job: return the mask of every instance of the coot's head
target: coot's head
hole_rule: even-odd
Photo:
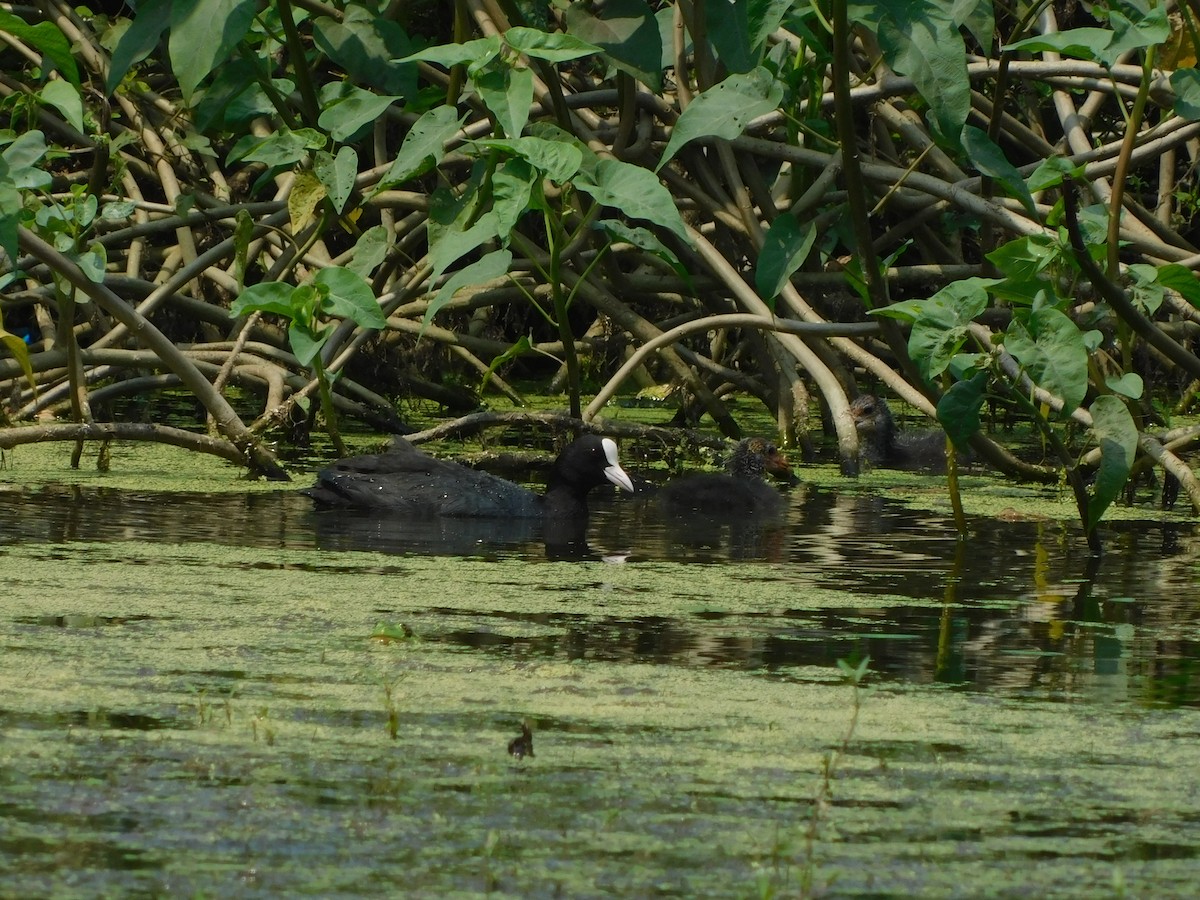
[[[861,440],[869,446],[890,446],[896,436],[897,428],[889,407],[885,400],[874,395],[864,394],[855,399],[850,406],[850,413]]]
[[[777,479],[789,481],[794,478],[790,462],[774,443],[761,437],[752,437],[741,440],[735,447],[727,463],[726,469],[729,474],[743,479],[761,479],[767,474]]]
[[[568,491],[578,496],[584,496],[594,487],[610,482],[625,491],[634,492],[633,481],[619,463],[616,442],[611,438],[594,435],[583,435],[560,453],[553,466],[548,484],[547,495],[556,489]]]

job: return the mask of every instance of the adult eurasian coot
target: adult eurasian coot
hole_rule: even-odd
[[[611,438],[585,434],[563,450],[554,462],[545,492],[541,496],[517,484],[454,462],[438,459],[424,453],[399,436],[387,453],[345,458],[318,472],[316,485],[304,490],[318,505],[377,509],[414,516],[437,517],[587,519],[587,495],[593,488],[609,482],[627,491],[634,490],[629,476],[619,465],[616,444]]]

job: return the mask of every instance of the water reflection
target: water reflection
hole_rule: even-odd
[[[204,495],[136,493],[71,487],[0,491],[0,544],[68,544],[75,541],[199,543],[266,548],[505,559],[544,564],[548,558],[618,559],[643,568],[647,590],[656,590],[659,563],[705,566],[736,564],[751,593],[755,577],[795,585],[797,603],[767,612],[739,609],[737,598],[707,597],[704,613],[683,608],[677,616],[608,617],[600,610],[522,616],[490,609],[483,590],[475,611],[425,610],[437,625],[421,636],[478,652],[537,658],[631,660],[679,665],[737,667],[788,679],[807,666],[831,667],[838,658],[869,653],[875,670],[895,678],[1042,697],[1107,699],[1171,705],[1200,703],[1200,610],[1194,600],[1197,533],[1193,526],[1149,521],[1105,527],[1106,556],[1095,561],[1075,528],[1052,522],[975,519],[969,541],[960,544],[948,517],[911,510],[876,496],[844,494],[802,486],[791,492],[785,518],[760,521],[672,520],[649,514],[633,500],[598,497],[586,535],[555,535],[549,547],[537,521],[411,520],[349,510],[317,510],[294,492]],[[863,607],[826,608],[801,598],[817,589],[864,597]],[[50,616],[43,628],[97,627],[106,624]],[[676,588],[687,571],[674,568],[669,576]]]

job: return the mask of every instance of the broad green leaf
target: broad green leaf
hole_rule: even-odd
[[[508,158],[495,169],[492,179],[492,209],[497,221],[496,227],[499,234],[507,234],[533,205],[534,190],[540,191],[542,177],[523,157]]]
[[[101,219],[107,222],[114,222],[127,220],[136,212],[136,204],[131,201],[114,201],[105,204],[100,211],[100,215]]]
[[[488,282],[506,274],[512,261],[512,253],[505,248],[488,254],[471,265],[454,273],[441,287],[430,303],[423,318],[422,328],[431,323],[436,313],[452,299],[458,290]]]
[[[30,386],[36,394],[37,387],[30,361],[28,346],[22,338],[5,330],[0,323],[0,340],[20,366]]]
[[[734,74],[695,97],[678,119],[656,170],[660,169],[689,141],[703,137],[716,137],[731,140],[741,135],[752,120],[775,110],[783,98],[783,86],[767,69],[760,67],[746,74]]]
[[[803,263],[811,250],[816,238],[816,226],[811,222],[802,226],[795,216],[785,213],[776,218],[765,236],[763,246],[759,254],[755,275],[757,292],[765,301],[773,301],[793,274]]]
[[[925,378],[931,381],[947,369],[968,338],[970,322],[987,308],[988,290],[998,280],[973,277],[952,283],[925,300],[911,300],[872,310],[870,314],[898,319],[912,323],[908,346],[910,356],[918,366]]]
[[[1087,528],[1089,532],[1095,528],[1104,512],[1121,493],[1127,483],[1136,453],[1138,435],[1136,426],[1124,402],[1118,396],[1102,395],[1095,400],[1090,409],[1093,422],[1093,433],[1100,448],[1101,460],[1095,479],[1088,509]]]
[[[649,87],[656,93],[661,92],[663,47],[657,23],[649,6],[642,0],[610,0],[596,9],[582,3],[573,3],[566,9],[565,20],[569,32],[600,48],[606,57],[618,68]]]
[[[965,449],[969,444],[970,437],[980,428],[980,412],[984,402],[988,377],[988,372],[981,372],[968,380],[956,382],[940,399],[937,406],[937,419],[957,449]]]
[[[504,33],[504,40],[510,47],[531,57],[542,59],[551,62],[563,62],[601,52],[601,48],[587,42],[574,35],[560,32],[548,32],[522,26],[514,26]]]
[[[601,205],[615,208],[627,217],[645,220],[669,230],[690,245],[691,240],[671,194],[652,172],[636,165],[613,159],[602,159],[597,163],[591,180],[580,177],[574,183],[577,189],[589,195]]]
[[[149,56],[157,47],[160,37],[170,24],[173,0],[144,0],[138,4],[136,13],[129,26],[120,37],[113,51],[105,86],[106,95],[111,96],[132,66]]]
[[[596,223],[595,227],[602,228],[613,240],[626,242],[661,259],[670,265],[687,284],[691,287],[691,275],[673,252],[662,243],[654,233],[644,228],[629,226],[619,220],[603,219]]]
[[[423,61],[436,63],[447,68],[460,64],[469,63],[469,71],[473,73],[480,70],[499,55],[503,46],[498,34],[461,43],[453,43],[428,47],[401,58],[391,60],[395,64]]]
[[[1007,280],[1019,282],[1033,280],[1042,273],[1061,256],[1061,248],[1050,238],[1041,234],[1020,237],[1002,245],[985,256]]]
[[[282,282],[272,281],[259,283],[244,289],[231,305],[230,312],[231,317],[238,317],[257,311],[281,315],[291,320],[297,314],[297,308],[292,299],[295,290],[292,286]]]
[[[504,67],[490,69],[475,75],[472,81],[480,97],[499,123],[503,136],[510,138],[518,138],[524,129],[533,102],[534,82],[532,71],[525,67]]]
[[[81,134],[85,134],[82,99],[77,88],[68,81],[63,79],[57,79],[48,82],[44,85],[39,93],[42,102],[53,107],[61,112],[66,122]]]
[[[1114,393],[1136,400],[1142,397],[1144,390],[1144,382],[1140,375],[1133,373],[1125,373],[1119,377],[1107,376],[1105,382],[1108,389]]]
[[[460,116],[455,108],[443,105],[425,112],[413,125],[406,136],[390,169],[380,182],[380,190],[402,183],[427,172],[436,166],[444,156],[444,144],[458,132],[465,116]]]
[[[349,199],[353,192],[358,171],[358,155],[352,146],[341,146],[335,156],[323,151],[317,151],[314,157],[313,172],[325,188],[330,201],[335,211],[339,214],[343,212]]]
[[[1017,169],[1008,161],[1000,147],[988,137],[987,133],[973,126],[967,125],[962,130],[962,144],[970,161],[980,173],[993,179],[1004,188],[1010,195],[1019,200],[1035,221],[1039,221],[1039,215],[1032,195]]]
[[[300,365],[310,367],[319,354],[325,344],[332,335],[334,329],[328,326],[320,328],[315,332],[305,324],[294,320],[289,327],[289,344]]]
[[[345,142],[365,126],[373,123],[384,115],[385,110],[401,97],[389,95],[382,95],[364,90],[346,82],[330,82],[321,89],[320,96],[322,110],[318,119],[318,125],[327,131],[336,142]]]
[[[185,100],[190,101],[193,93],[206,76],[227,59],[234,48],[246,35],[254,18],[256,6],[255,0],[193,0],[183,3],[172,3],[170,35],[167,44],[172,67]]]
[[[1004,348],[1022,364],[1037,385],[1061,397],[1064,401],[1063,416],[1067,416],[1081,404],[1088,387],[1087,353],[1081,331],[1067,315],[1052,307],[1043,307],[1028,314],[1014,318],[1005,334]]]
[[[1059,186],[1066,180],[1071,180],[1082,174],[1083,165],[1076,165],[1066,158],[1059,156],[1052,156],[1042,161],[1026,181],[1026,186],[1030,192],[1036,192]]]
[[[326,267],[318,272],[313,280],[314,284],[327,286],[329,290],[322,304],[322,313],[352,320],[361,327],[367,329],[383,329],[388,325],[370,285],[357,272],[345,267]]]
[[[318,130],[306,128],[298,129],[294,131],[285,128],[262,140],[249,135],[250,140],[239,140],[231,151],[229,157],[230,162],[241,160],[262,162],[270,168],[291,166],[305,158],[310,150],[324,149],[328,141],[327,137]]]
[[[387,227],[382,225],[376,225],[364,231],[356,243],[353,257],[348,267],[365,279],[369,279],[372,273],[384,260],[391,245],[391,233]]]
[[[36,47],[45,56],[45,61],[58,70],[77,90],[82,87],[77,65],[72,55],[70,43],[60,29],[51,22],[44,21],[31,25],[11,12],[0,10],[0,29],[23,41]]]
[[[18,259],[18,226],[22,215],[23,203],[20,191],[5,177],[4,166],[0,160],[0,248],[7,257],[5,265],[11,267],[11,261]]]
[[[1192,270],[1178,264],[1166,264],[1157,269],[1156,282],[1166,288],[1177,292],[1186,300],[1194,306],[1200,307],[1200,282]]]
[[[304,170],[296,175],[288,195],[287,203],[292,234],[298,235],[314,220],[316,207],[327,197],[327,189],[315,173]]]
[[[716,2],[705,4],[707,32],[719,59],[728,71],[734,73],[745,73],[753,70],[759,61],[758,47],[754,46],[750,34],[749,3]]]
[[[1118,7],[1114,5],[1108,9],[1108,22],[1113,31],[1113,40],[1104,50],[1100,58],[1108,66],[1114,65],[1123,54],[1132,51],[1139,51],[1165,42],[1172,36],[1165,3],[1145,7],[1144,14],[1132,3]]]
[[[957,144],[971,104],[971,86],[967,75],[965,46],[956,21],[947,6],[922,0],[884,0],[880,5],[880,17],[877,35],[886,60],[900,74],[908,75],[929,107],[932,128],[948,143]]]
[[[966,28],[976,39],[986,54],[991,51],[994,38],[995,23],[996,19],[992,0],[951,0],[951,18],[959,25]]]
[[[49,187],[53,177],[35,166],[48,152],[43,133],[37,129],[20,134],[0,155],[7,170],[0,173],[4,177],[4,181],[10,181],[14,187],[20,190],[35,190]]]
[[[88,250],[82,253],[77,257],[76,261],[80,268],[90,281],[98,284],[104,281],[107,259],[104,245],[95,242],[90,245]]]
[[[574,177],[579,170],[582,160],[582,154],[576,147],[567,142],[547,140],[542,138],[526,136],[513,139],[491,139],[474,142],[478,146],[499,149],[523,158],[553,181],[557,183],[564,183]]]
[[[347,5],[344,18],[340,22],[328,17],[318,17],[312,24],[314,43],[350,75],[355,83],[371,86],[387,95],[395,95],[410,100],[417,95],[417,64],[398,64],[392,61],[412,52],[412,42],[400,24],[375,15],[358,5]]]
[[[1092,27],[1084,27],[1042,35],[1033,36],[1005,46],[1004,52],[1022,51],[1032,53],[1049,51],[1080,59],[1100,59],[1104,51],[1112,43],[1113,32],[1107,29]]]
[[[1191,121],[1200,120],[1200,70],[1192,67],[1173,71],[1168,78],[1175,96],[1172,108],[1173,112],[1182,118]]]
[[[486,242],[499,236],[497,216],[492,212],[487,212],[475,224],[465,230],[450,229],[440,232],[436,240],[431,242],[429,258],[433,267],[432,278],[436,279],[456,261],[479,247]]]

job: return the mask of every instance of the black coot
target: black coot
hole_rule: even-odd
[[[593,488],[609,482],[627,491],[634,490],[629,476],[619,465],[616,443],[610,438],[586,434],[565,448],[554,462],[545,493],[541,496],[517,484],[460,464],[431,457],[399,437],[387,453],[346,458],[317,473],[317,483],[304,491],[320,505],[379,509],[412,516],[437,517],[587,519],[586,496]]]
[[[860,439],[860,455],[874,465],[900,469],[925,470],[945,470],[945,434],[941,430],[923,429],[912,432],[902,432],[896,423],[887,402],[882,398],[865,393],[853,401],[849,409]]]
[[[725,473],[696,473],[672,480],[659,489],[653,501],[658,509],[672,516],[682,516],[692,512],[710,516],[743,516],[776,515],[784,510],[785,500],[777,489],[764,480],[768,474],[778,479],[794,480],[790,464],[773,442],[756,437],[743,439],[736,445],[727,462]]]

